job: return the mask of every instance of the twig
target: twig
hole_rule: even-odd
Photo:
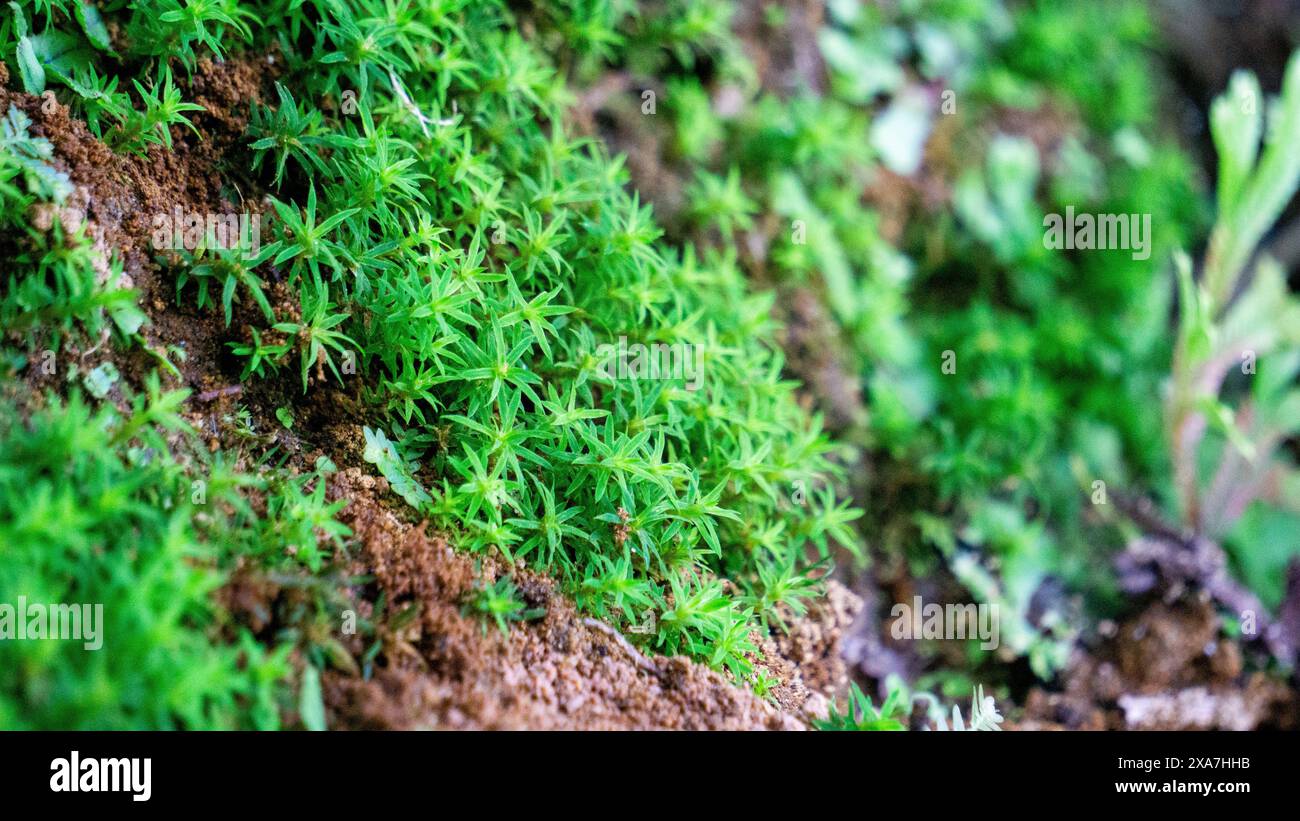
[[[1147,533],[1186,546],[1190,543],[1192,535],[1168,520],[1148,498],[1140,495],[1131,496],[1117,489],[1111,489],[1109,493],[1117,508],[1140,528]]]
[[[209,402],[221,397],[239,395],[242,391],[242,385],[237,384],[217,389],[213,389],[196,394],[195,399],[200,402]]]
[[[611,626],[594,618],[584,617],[582,621],[585,626],[602,632],[617,643],[632,659],[639,667],[653,675],[659,675],[659,669],[633,646],[621,633]]]

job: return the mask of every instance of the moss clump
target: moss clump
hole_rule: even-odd
[[[223,354],[201,365],[272,398],[279,426],[385,480],[460,549],[533,565],[554,577],[583,610],[629,629],[643,649],[688,656],[767,689],[753,639],[803,613],[833,560],[938,580],[949,590],[1004,607],[1001,658],[974,650],[955,676],[1026,656],[1049,679],[1063,665],[1075,628],[1062,598],[1043,607],[1034,597],[1054,577],[1100,614],[1117,606],[1109,558],[1134,533],[1087,505],[1087,489],[1105,483],[1149,492],[1202,528],[1194,476],[1202,458],[1166,444],[1170,419],[1216,423],[1206,453],[1292,433],[1286,422],[1242,432],[1219,395],[1183,394],[1164,415],[1151,398],[1170,377],[1194,382],[1195,340],[1234,326],[1224,311],[1242,266],[1295,187],[1277,146],[1265,150],[1266,207],[1250,209],[1235,186],[1254,165],[1261,124],[1215,122],[1228,165],[1205,315],[1187,311],[1202,296],[1182,280],[1183,315],[1200,317],[1172,344],[1167,330],[1173,289],[1167,261],[1205,227],[1208,208],[1189,161],[1160,131],[1147,46],[1153,26],[1136,3],[1106,5],[1106,27],[1071,3],[832,4],[816,27],[777,4],[741,13],[729,3],[19,0],[0,27],[0,55],[26,93],[52,95],[117,152],[151,156],[194,144],[204,123],[246,122],[217,167],[232,195],[265,205],[258,247],[216,248],[213,236],[156,260],[178,305],[214,318]],[[15,105],[0,132],[1,318],[4,320],[3,593],[101,598],[123,652],[112,659],[20,646],[0,690],[0,724],[70,726],[274,726],[296,676],[299,714],[322,723],[317,672],[359,667],[333,635],[348,534],[325,488],[328,458],[310,468],[245,409],[220,423],[246,444],[209,457],[192,447],[178,415],[183,395],[116,368],[86,382],[98,402],[63,385],[44,403],[20,396],[48,350],[141,347],[142,310],[82,227],[63,226],[59,207],[74,193]],[[1145,255],[1056,253],[1040,240],[1045,217],[1072,208],[1149,216],[1160,231]],[[1293,302],[1275,276],[1260,276],[1251,321],[1275,329],[1265,408],[1284,416],[1294,339],[1278,330]],[[254,632],[213,602],[237,572],[277,578],[304,592]],[[207,59],[273,67],[245,112],[207,112],[196,101]],[[365,444],[351,450],[301,421],[345,405]],[[471,608],[503,627],[521,615],[510,583],[483,588]],[[1245,558],[1259,534],[1213,531]],[[208,501],[186,502],[185,476],[206,476]],[[148,350],[174,380],[178,352]]]

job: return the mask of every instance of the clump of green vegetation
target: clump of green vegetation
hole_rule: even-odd
[[[484,580],[477,583],[475,590],[468,602],[467,609],[487,620],[493,621],[503,635],[508,635],[510,623],[531,620],[544,616],[546,612],[545,608],[529,608],[525,602],[520,599],[518,590],[510,576],[504,576],[489,584]],[[484,630],[487,630],[487,621],[484,621]]]
[[[1288,64],[1280,97],[1267,105],[1253,74],[1236,73],[1228,90],[1212,104],[1211,127],[1221,164],[1217,192],[1218,212],[1200,281],[1195,281],[1186,255],[1176,257],[1180,315],[1164,410],[1165,438],[1173,469],[1171,508],[1191,531],[1226,545],[1246,580],[1271,608],[1280,603],[1285,569],[1293,551],[1277,547],[1267,528],[1295,524],[1295,500],[1300,478],[1281,446],[1300,430],[1300,390],[1294,385],[1300,370],[1300,300],[1288,292],[1285,275],[1276,261],[1264,253],[1252,264],[1260,242],[1300,187],[1300,148],[1284,137],[1300,128],[1300,57],[1297,53]],[[1234,371],[1250,380],[1249,388],[1231,384]]]
[[[0,404],[0,537],[4,559],[0,564],[0,602],[16,608],[20,597],[33,604],[87,604],[102,610],[95,650],[77,641],[0,641],[0,725],[10,728],[77,729],[276,727],[279,723],[276,686],[290,675],[285,648],[268,650],[223,617],[210,596],[223,579],[221,571],[243,547],[238,529],[246,503],[239,494],[242,478],[212,482],[199,492],[194,465],[171,457],[167,434],[185,427],[175,414],[184,394],[155,392],[140,398],[126,418],[104,404],[93,410],[76,391],[65,401],[54,399],[23,422],[13,402]],[[223,631],[233,631],[230,642],[218,640]],[[13,623],[2,628],[13,638]]]
[[[368,455],[406,500],[456,535],[463,546],[538,563],[584,599],[609,589],[617,603],[591,602],[598,612],[615,614],[626,600],[660,611],[655,649],[689,653],[723,667],[747,669],[748,636],[789,593],[767,589],[767,578],[797,590],[803,545],[857,544],[849,524],[857,513],[827,492],[801,507],[782,500],[796,482],[819,485],[837,474],[832,445],[794,402],[766,316],[769,298],[749,295],[733,260],[665,247],[650,214],[597,144],[567,135],[559,107],[565,84],[553,66],[509,28],[509,15],[488,3],[455,15],[416,11],[388,27],[365,60],[351,52],[364,7],[345,3],[319,9],[330,25],[284,42],[289,67],[274,108],[256,109],[248,146],[272,189],[307,190],[305,206],[275,203],[289,234],[268,255],[301,293],[303,320],[270,326],[294,339],[288,351],[235,342],[235,351],[275,367],[296,354],[305,390],[322,364],[338,377],[333,355],[352,351],[377,416],[414,432],[400,443],[370,440]],[[655,381],[617,378],[605,351],[621,338],[688,349],[704,369],[697,387],[678,371]],[[337,95],[340,89],[358,90],[356,114],[325,113],[305,102]],[[721,590],[714,576],[745,579],[751,593],[739,600]],[[614,565],[629,573],[637,591],[630,599],[607,574]],[[453,71],[441,69],[447,59],[419,46],[423,37],[458,55]],[[433,480],[426,489],[405,465],[418,460]],[[381,90],[401,104],[385,108],[366,96]],[[450,432],[450,446],[427,451],[427,442]],[[469,94],[475,102],[459,115],[453,103]],[[567,32],[574,21],[562,16],[553,33]],[[268,20],[291,14],[272,5]],[[757,542],[775,530],[786,538]]]
[[[213,250],[180,260],[175,273],[178,297],[212,308],[215,288],[228,325],[237,299],[252,298],[266,322],[228,344],[249,379],[279,378],[291,366],[305,391],[324,376],[342,382],[339,360],[352,357],[377,424],[405,431],[396,443],[369,431],[367,454],[405,499],[469,548],[539,563],[595,611],[614,617],[653,608],[661,626],[650,646],[745,673],[751,632],[775,618],[774,606],[810,596],[805,545],[827,558],[834,544],[857,545],[849,524],[859,513],[828,489],[798,506],[786,498],[796,484],[822,486],[838,474],[833,445],[795,401],[767,315],[771,297],[750,294],[733,258],[664,246],[651,214],[598,144],[569,134],[564,122],[565,80],[540,43],[581,29],[576,58],[589,61],[620,40],[612,26],[626,15],[607,8],[575,29],[580,11],[561,6],[532,43],[521,38],[503,5],[451,3],[393,14],[365,3],[244,3],[198,9],[146,2],[132,6],[119,50],[139,65],[137,77],[103,75],[93,27],[71,26],[77,5],[58,1],[43,5],[44,33],[32,35],[25,7],[4,34],[28,91],[41,94],[48,83],[118,151],[170,146],[171,135],[197,107],[181,100],[172,70],[191,70],[199,58],[279,45],[287,65],[273,102],[253,105],[247,148],[254,170],[264,175],[283,231],[251,260]],[[319,485],[271,501],[308,571],[318,571],[324,557],[307,535],[337,537]],[[654,380],[618,378],[605,350],[622,338],[687,351],[699,373],[666,372]],[[726,17],[697,19],[683,6],[655,24],[682,59],[724,37]],[[262,288],[272,268],[283,272],[301,304],[293,318],[275,316]],[[52,37],[76,46],[57,59],[41,50]],[[351,90],[356,110],[318,106]],[[138,103],[116,89],[122,79],[137,87]],[[722,576],[742,580],[745,593],[724,589]],[[59,307],[22,304],[46,317]],[[451,432],[449,447],[425,450]],[[427,489],[411,470],[422,461]],[[735,176],[718,195],[735,196]],[[80,302],[66,312],[84,321]]]
[[[893,690],[879,709],[875,708],[870,697],[863,693],[856,683],[851,683],[848,705],[844,713],[840,713],[836,705],[832,705],[827,719],[815,722],[817,729],[829,731],[897,731],[907,729],[906,725],[895,714],[899,708],[900,690]]]

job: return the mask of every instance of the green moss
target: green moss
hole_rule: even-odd
[[[765,690],[751,640],[803,611],[832,558],[903,557],[918,574],[942,572],[1009,612],[1007,646],[1046,678],[1061,664],[1072,632],[1061,612],[1029,620],[1030,598],[1051,575],[1105,607],[1110,557],[1129,531],[1086,515],[1084,489],[1098,476],[1172,500],[1171,460],[1156,394],[1171,372],[1169,256],[1202,235],[1210,208],[1187,156],[1159,130],[1151,21],[1138,3],[1106,4],[1107,27],[1076,3],[833,3],[815,39],[830,82],[765,80],[731,30],[732,4],[591,2],[272,0],[106,3],[102,21],[71,0],[24,0],[0,26],[0,55],[29,93],[50,89],[118,152],[169,151],[200,109],[181,92],[200,59],[260,59],[274,51],[281,71],[274,95],[250,104],[247,134],[231,156],[268,192],[277,223],[251,257],[214,248],[170,260],[177,299],[222,315],[243,380],[287,383],[303,394],[333,383],[361,401],[368,463],[461,549],[526,562],[551,573],[584,610],[615,623],[653,651],[687,654]],[[12,483],[0,527],[16,539],[6,591],[104,598],[126,650],[109,660],[23,645],[0,695],[9,724],[131,726],[273,725],[295,648],[314,666],[343,663],[323,616],[348,535],[323,495],[329,460],[297,478],[269,467],[221,473],[222,533],[176,489],[197,458],[171,436],[179,399],[152,382],[130,416],[72,395],[39,410],[8,404],[0,481]],[[60,203],[71,190],[19,110],[11,110],[0,143],[0,221],[12,234],[0,296],[8,385],[69,337],[140,343],[135,295],[98,276],[85,236],[30,228],[31,209]],[[828,433],[787,372],[770,286],[804,289],[823,301],[839,364],[865,386],[865,409]],[[582,92],[614,74],[631,135],[662,147],[665,177],[680,181],[679,208],[658,217],[634,187],[622,160],[571,122]],[[277,638],[254,641],[211,603],[237,557],[298,580],[312,599]],[[1121,252],[1057,253],[1041,242],[1044,216],[1071,208],[1149,215],[1159,228],[1148,259]],[[888,169],[947,191],[896,230],[864,197]],[[1267,220],[1220,192],[1232,277],[1291,190],[1267,193]],[[472,606],[506,629],[520,604],[506,581],[480,591]],[[789,39],[798,20],[771,7],[762,17],[765,37]],[[287,312],[267,298],[267,283],[282,279],[299,303]],[[301,688],[312,726],[322,724],[314,672]],[[917,168],[925,138],[942,130],[951,144]],[[152,599],[150,566],[186,595]],[[874,503],[865,515],[848,500],[846,464],[864,495]],[[145,592],[130,609],[115,583],[137,577]],[[247,331],[230,320],[242,302],[257,307]],[[46,501],[85,515],[56,525]],[[249,493],[266,493],[265,516],[250,514]],[[28,459],[35,441],[64,461]],[[1237,552],[1265,527],[1236,531]],[[1275,384],[1268,407],[1290,407]],[[1229,440],[1232,414],[1215,412]]]

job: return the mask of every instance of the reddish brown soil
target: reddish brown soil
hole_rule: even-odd
[[[782,683],[773,690],[774,700],[788,713],[801,715],[808,719],[825,719],[833,699],[843,708],[851,677],[841,644],[862,609],[863,601],[836,580],[827,580],[825,596],[811,603],[804,618],[794,619],[784,612],[781,617],[789,627],[788,631],[777,629],[759,644],[761,663]]]
[[[84,225],[106,267],[110,255],[120,259],[125,275],[119,285],[135,289],[149,321],[140,333],[154,352],[166,352],[183,377],[179,386],[167,377],[168,387],[188,387],[194,392],[192,420],[215,447],[229,444],[229,427],[221,422],[240,405],[251,411],[255,429],[293,458],[304,449],[298,435],[281,427],[274,414],[278,407],[289,407],[297,420],[296,430],[310,430],[325,440],[349,429],[344,423],[361,419],[358,383],[340,386],[314,373],[309,376],[310,391],[303,393],[295,371],[277,379],[238,381],[241,364],[229,351],[228,343],[251,340],[250,326],[267,324],[248,298],[236,302],[232,323],[228,328],[219,310],[199,309],[193,285],[177,300],[173,252],[156,250],[152,244],[154,216],[179,208],[188,213],[267,213],[270,209],[259,181],[249,175],[249,155],[244,146],[251,101],[265,99],[280,68],[275,55],[252,60],[201,61],[185,89],[186,98],[206,108],[189,115],[199,134],[176,126],[172,130],[173,149],[152,145],[144,156],[115,153],[57,102],[0,87],[0,111],[15,104],[33,119],[33,134],[48,138],[54,144],[58,166],[69,174],[77,190],[59,215],[65,226]],[[138,346],[117,350],[104,339],[86,341],[72,340],[61,355],[60,374],[47,378],[30,368],[29,383],[37,392],[58,386],[69,369],[83,373],[105,360],[114,360],[125,380],[108,398],[121,404],[124,386],[139,391],[145,375],[159,366],[157,360]],[[289,292],[279,271],[268,265],[263,270],[269,299],[280,321],[292,321],[297,315],[297,298]],[[331,457],[360,456],[358,448]],[[49,223],[49,215],[36,214],[33,221]],[[275,343],[274,331],[263,339]]]

